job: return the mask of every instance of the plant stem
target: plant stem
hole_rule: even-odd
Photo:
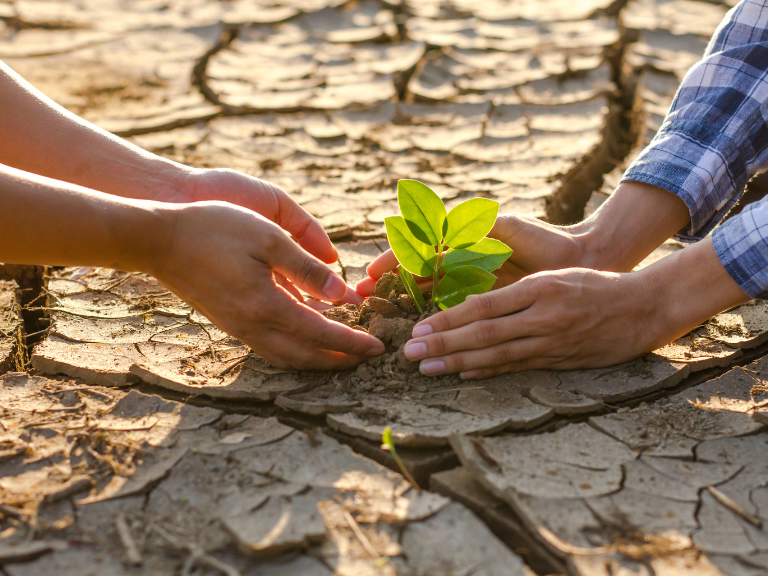
[[[435,262],[433,276],[433,285],[431,303],[431,308],[437,304],[439,283],[439,272],[442,260],[442,251],[443,245],[441,241],[437,247],[436,250]]]
[[[417,491],[420,495],[423,492],[419,485],[412,476],[399,456],[396,451],[392,444],[389,450],[398,466],[406,479]]]

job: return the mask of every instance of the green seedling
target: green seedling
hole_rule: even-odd
[[[411,475],[398,455],[393,442],[391,434],[391,427],[386,427],[383,432],[382,437],[382,443],[381,448],[390,452],[407,481],[421,494],[422,491],[420,487]]]
[[[491,199],[476,198],[465,201],[447,212],[442,200],[427,186],[415,180],[399,180],[398,185],[398,203],[402,215],[384,219],[391,248],[400,263],[399,270],[408,293],[420,314],[436,305],[444,310],[462,303],[470,295],[488,292],[497,279],[491,272],[501,266],[513,251],[501,241],[485,237],[493,227],[498,214],[499,204]],[[428,307],[417,285],[414,275],[432,279],[432,295]]]

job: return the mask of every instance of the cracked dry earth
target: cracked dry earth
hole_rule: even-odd
[[[298,373],[274,369],[145,275],[98,269],[43,270],[0,265],[0,572],[3,576],[130,575],[540,575],[768,574],[768,304],[757,302],[725,312],[672,344],[620,367],[568,372],[533,371],[467,383],[454,378],[422,379],[397,353],[413,315],[396,293],[384,289],[363,309],[336,310],[336,316],[376,331],[393,323],[387,355],[348,373]],[[340,249],[338,271],[351,283],[363,277],[366,264],[387,248],[382,218],[396,211],[396,179],[415,176],[433,187],[449,206],[474,195],[494,198],[509,210],[568,224],[589,215],[607,197],[624,169],[654,135],[687,68],[697,61],[728,6],[715,0],[498,0],[480,3],[463,0],[232,0],[228,1],[0,0],[0,57],[64,107],[158,154],[197,166],[232,167],[279,183],[322,222]],[[378,442],[387,424],[422,493],[404,481]],[[681,248],[669,241],[641,266]]]

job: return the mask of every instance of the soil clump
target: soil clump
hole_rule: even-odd
[[[346,304],[322,312],[328,318],[356,329],[363,330],[380,339],[386,346],[385,354],[371,358],[352,372],[337,374],[332,377],[339,391],[350,389],[365,391],[397,393],[411,391],[424,392],[431,388],[438,388],[455,381],[460,382],[458,376],[428,377],[421,375],[418,370],[418,363],[406,359],[403,350],[405,343],[411,338],[412,330],[417,323],[437,313],[438,308],[420,315],[407,294],[401,278],[393,273],[385,273],[377,283],[373,294],[358,306]],[[425,301],[431,295],[425,292]]]

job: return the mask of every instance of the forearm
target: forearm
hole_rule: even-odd
[[[152,154],[117,137],[72,114],[53,102],[0,62],[0,163],[25,171],[127,198],[165,200],[173,197],[181,188],[189,171],[186,167]]]
[[[683,228],[690,220],[688,208],[680,198],[669,192],[651,185],[637,182],[625,182],[620,184],[608,200],[588,219],[570,228],[580,247],[578,254],[579,262],[574,265],[600,270],[623,272],[629,271],[666,240]]]
[[[642,286],[641,293],[652,304],[654,322],[645,328],[654,334],[653,348],[661,346],[681,336],[718,313],[749,301],[751,297],[742,290],[730,276],[719,259],[712,244],[712,240],[708,238],[683,250],[677,252],[638,272],[631,273]]]
[[[0,204],[3,208],[0,224],[0,262],[21,264],[70,265],[93,265],[132,271],[139,270],[153,273],[153,256],[167,246],[174,205],[120,198],[78,186],[50,179],[0,165]]]

